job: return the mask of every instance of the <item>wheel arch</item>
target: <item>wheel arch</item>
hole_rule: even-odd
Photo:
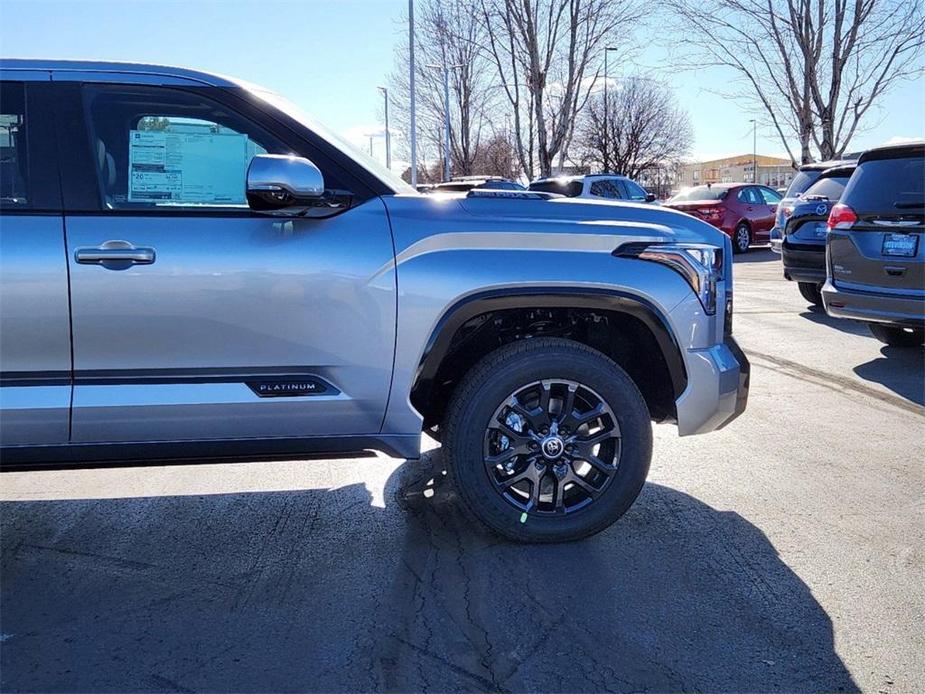
[[[474,323],[518,311],[551,311],[596,316],[600,314],[621,317],[621,327],[633,326],[636,337],[648,342],[644,347],[656,347],[655,354],[647,354],[645,349],[637,351],[659,362],[664,373],[661,385],[648,388],[637,380],[641,374],[637,372],[635,380],[643,393],[655,419],[671,419],[675,418],[674,402],[687,387],[687,375],[681,350],[666,317],[660,309],[644,298],[622,291],[590,288],[536,287],[519,287],[484,291],[462,298],[445,310],[431,332],[417,367],[411,389],[411,404],[423,415],[425,429],[439,423],[448,397],[446,371],[459,350],[462,332]],[[614,349],[601,349],[630,373]],[[463,372],[473,365],[462,358]],[[520,335],[517,339],[528,339],[535,335]]]

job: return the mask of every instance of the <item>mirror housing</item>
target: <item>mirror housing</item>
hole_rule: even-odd
[[[645,199],[647,203],[650,203],[655,201],[657,196],[653,193],[646,193],[646,195]]]
[[[312,162],[305,158],[288,155],[262,154],[253,157],[248,167],[246,175],[246,191],[248,203],[252,209],[260,211],[274,211],[286,214],[298,214],[308,208],[327,206],[324,200],[325,186],[322,173]]]

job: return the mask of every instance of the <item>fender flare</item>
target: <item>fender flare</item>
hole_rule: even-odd
[[[675,400],[682,394],[687,385],[687,375],[681,350],[668,322],[661,310],[644,298],[617,290],[590,288],[542,287],[516,287],[484,291],[464,297],[445,310],[436,324],[427,342],[416,371],[411,390],[413,397],[428,397],[433,388],[435,377],[456,333],[465,322],[483,313],[516,308],[584,308],[612,311],[630,315],[638,319],[650,330],[658,345],[668,369]]]

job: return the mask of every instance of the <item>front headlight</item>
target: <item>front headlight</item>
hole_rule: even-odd
[[[617,250],[616,255],[633,257],[666,265],[683,276],[699,299],[706,313],[712,315],[716,313],[717,282],[723,280],[724,264],[723,249],[706,244],[688,243],[669,243],[625,246]]]

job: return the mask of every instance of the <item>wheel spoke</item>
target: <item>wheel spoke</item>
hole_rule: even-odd
[[[561,424],[566,424],[574,430],[602,416],[607,411],[603,403],[598,403],[598,405],[586,412],[580,413],[572,412]]]
[[[521,416],[528,422],[532,430],[537,431],[542,427],[542,411],[538,409],[533,410],[529,410],[522,405],[519,401],[515,401],[510,407],[512,411]]]
[[[573,411],[574,407],[575,395],[577,391],[577,385],[572,384],[568,384],[567,393],[563,402],[562,409],[559,415],[559,421],[562,422],[566,421]]]
[[[535,475],[531,480],[531,488],[529,500],[527,506],[528,511],[536,508],[539,504],[540,488],[543,475]]]
[[[547,381],[543,381],[541,384],[539,407],[544,413],[548,413],[551,394],[551,384]]]
[[[580,450],[572,454],[574,458],[587,462],[602,472],[609,475],[615,470],[615,466],[605,462],[595,455]]]
[[[533,462],[528,462],[527,467],[521,472],[507,479],[501,480],[500,485],[506,489],[524,480],[530,480],[531,484],[535,484],[535,473],[533,472],[534,466]]]
[[[557,513],[563,513],[565,510],[564,501],[565,489],[565,485],[568,478],[567,477],[560,479],[558,476],[554,475],[554,508]]]
[[[620,435],[614,426],[596,433],[590,436],[578,439],[577,442],[581,447],[591,447],[612,438],[620,438]]]
[[[490,466],[500,465],[511,460],[517,456],[518,452],[516,448],[509,448],[497,454],[486,456],[484,461]]]
[[[498,422],[496,428],[509,439],[518,446],[528,443],[531,440],[529,436],[521,432],[517,432],[504,422]]]
[[[599,492],[600,491],[584,479],[572,471],[570,475],[563,481],[573,483],[585,491],[591,498],[596,498]]]

